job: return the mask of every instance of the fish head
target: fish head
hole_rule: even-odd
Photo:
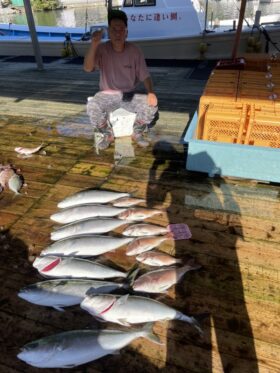
[[[59,348],[58,344],[53,344],[48,343],[48,338],[45,338],[31,342],[23,346],[17,356],[21,360],[33,366],[44,367],[48,363],[50,359],[53,355]]]
[[[84,298],[80,305],[82,309],[86,310],[88,312],[92,315],[98,317],[102,317],[102,315],[108,311],[113,305],[116,302],[117,298],[115,295],[109,294],[96,295],[92,294],[93,295],[89,295]]]
[[[18,296],[23,299],[32,303],[39,304],[41,299],[45,298],[45,296],[40,286],[40,283],[36,283],[36,284],[29,285],[23,288],[18,292]]]
[[[41,257],[38,257],[34,260],[33,265],[33,267],[37,269],[40,272],[46,273],[46,274],[54,268],[60,263],[62,259],[60,257],[52,256],[45,256]]]

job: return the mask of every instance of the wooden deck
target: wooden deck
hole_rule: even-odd
[[[146,206],[163,209],[163,215],[149,220],[157,224],[187,223],[192,231],[192,238],[188,241],[167,242],[159,248],[184,259],[192,257],[203,266],[200,271],[187,273],[180,285],[157,298],[188,314],[205,314],[201,324],[205,335],[201,337],[188,325],[179,321],[155,323],[154,331],[165,345],[160,346],[139,338],[117,356],[109,356],[71,371],[96,373],[149,372],[220,373],[277,373],[280,366],[280,297],[279,280],[280,250],[280,186],[243,180],[223,179],[209,179],[203,174],[186,172],[184,149],[180,139],[191,115],[196,108],[206,80],[190,79],[194,67],[152,67],[151,71],[160,103],[160,118],[149,134],[154,145],[147,149],[134,148],[135,157],[115,159],[113,147],[97,155],[93,146],[92,133],[85,111],[86,98],[98,90],[98,73],[85,74],[79,64],[68,64],[61,60],[46,63],[44,72],[37,71],[34,63],[13,62],[0,58],[0,148],[2,164],[11,163],[21,170],[27,185],[17,197],[7,189],[0,194],[0,232],[1,278],[0,317],[1,329],[0,372],[41,372],[16,359],[16,355],[25,343],[61,331],[98,326],[93,318],[78,307],[73,307],[62,313],[31,304],[17,297],[20,287],[42,280],[32,266],[32,260],[50,241],[50,233],[55,225],[48,217],[56,210],[57,201],[83,188],[94,187],[131,192],[135,196],[147,199]],[[39,154],[27,159],[18,158],[13,149],[17,146],[35,146],[47,142],[46,154]],[[110,254],[106,257],[127,270],[133,265],[133,259],[125,256],[125,247]]]

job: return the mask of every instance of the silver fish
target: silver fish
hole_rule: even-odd
[[[113,354],[121,349],[139,337],[144,337],[156,343],[160,344],[159,338],[153,333],[151,325],[146,325],[142,328],[137,330],[119,331],[121,330],[79,330],[64,332],[49,336],[29,343],[22,347],[20,352],[17,357],[32,366],[40,368],[70,368],[93,361],[109,354]]]
[[[109,191],[101,190],[86,190],[77,193],[68,197],[67,197],[58,203],[58,208],[63,208],[70,207],[83,204],[94,203],[107,203],[113,201],[122,197],[128,197],[130,193],[125,193]]]
[[[108,205],[86,204],[87,205],[82,205],[63,209],[51,215],[50,219],[58,223],[66,224],[85,219],[97,217],[113,217],[118,215],[126,210],[125,208],[120,208]]]
[[[124,278],[128,276],[128,273],[116,270],[116,269],[91,261],[79,258],[67,257],[47,256],[42,257],[37,257],[33,263],[33,267],[37,269],[40,274],[46,277],[61,278],[80,278],[99,279],[103,279],[116,277],[120,277]]]
[[[153,251],[151,252],[144,252],[136,256],[136,260],[142,263],[152,266],[167,266],[182,263],[182,259],[177,259],[174,257],[166,253],[157,251]]]
[[[169,232],[168,228],[152,224],[148,224],[142,223],[144,224],[135,224],[128,227],[122,232],[123,235],[128,236],[132,236],[137,237],[142,236],[163,235],[169,233]]]
[[[39,151],[44,145],[43,143],[37,147],[33,148],[16,147],[14,150],[18,153],[24,155],[30,155],[35,153]]]
[[[131,209],[127,209],[119,214],[118,217],[118,218],[123,219],[140,221],[146,219],[155,215],[162,214],[162,211],[154,209],[140,208],[129,208]]]
[[[156,247],[166,240],[170,239],[172,235],[168,234],[164,236],[155,236],[139,237],[135,239],[130,243],[128,245],[126,251],[126,255],[129,256],[135,255],[151,250],[155,247]]]
[[[64,307],[80,304],[84,297],[89,293],[108,293],[128,286],[126,285],[128,284],[85,279],[57,279],[55,280],[49,280],[29,285],[19,291],[18,296],[25,300],[38,305],[52,307],[60,311],[62,311]]]
[[[90,218],[83,220],[64,225],[52,232],[51,233],[51,239],[55,241],[72,236],[82,235],[87,234],[97,234],[106,233],[119,227],[128,224],[132,222],[124,220],[118,219],[102,219]]]
[[[86,257],[97,256],[116,249],[130,242],[134,238],[128,237],[116,237],[112,236],[92,235],[80,235],[71,237],[60,240],[52,244],[42,251],[41,254],[43,256],[47,255],[68,256],[79,256]]]
[[[146,297],[126,295],[120,296],[107,294],[97,295],[92,294],[85,297],[80,304],[81,308],[85,310],[95,317],[103,319],[105,321],[117,323],[121,325],[128,326],[134,324],[159,321],[162,320],[179,320],[192,324],[201,334],[202,332],[196,318],[188,316],[158,301]]]
[[[114,201],[112,201],[112,205],[116,207],[128,207],[136,205],[142,203],[146,202],[145,201],[144,199],[135,198],[131,197],[123,197]]]
[[[21,176],[15,173],[8,181],[8,185],[9,189],[15,193],[15,194],[19,194],[19,192],[21,188],[23,185],[23,181]]]
[[[188,264],[179,268],[177,267],[171,267],[157,270],[148,272],[136,279],[132,286],[134,291],[138,291],[152,293],[160,293],[164,292],[172,286],[180,281],[185,274],[185,273],[189,271],[194,270],[201,268],[201,266],[197,264]]]

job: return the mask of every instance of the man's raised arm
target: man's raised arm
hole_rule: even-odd
[[[103,29],[101,30],[95,31],[92,36],[91,43],[91,44],[85,56],[84,61],[83,67],[84,71],[89,72],[91,72],[95,70],[96,64],[96,60],[95,62],[97,48],[101,41],[103,33]]]

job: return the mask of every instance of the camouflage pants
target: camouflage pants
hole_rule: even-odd
[[[109,113],[119,108],[122,108],[128,111],[136,114],[136,119],[133,128],[134,133],[140,134],[146,129],[147,125],[152,122],[158,109],[157,107],[149,106],[147,102],[147,95],[143,94],[129,93],[121,93],[107,94],[99,91],[94,97],[89,97],[87,105],[87,115],[88,113],[92,126],[103,133],[112,133],[112,130],[108,120]]]

